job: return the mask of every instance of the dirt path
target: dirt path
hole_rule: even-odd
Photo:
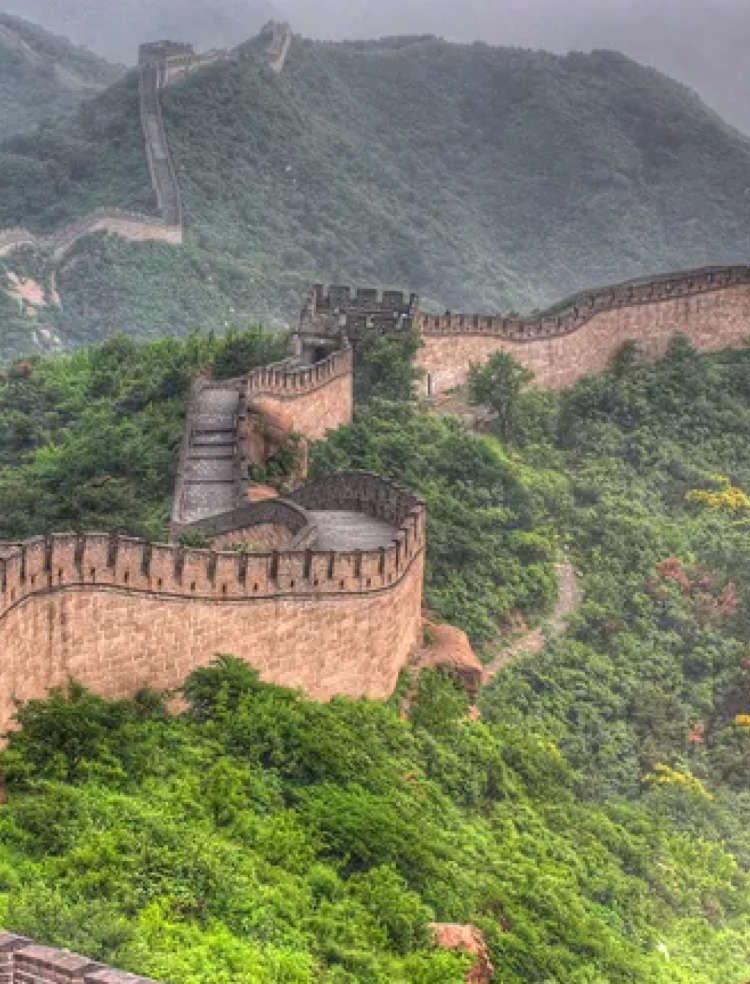
[[[559,583],[559,595],[554,611],[545,624],[524,634],[498,653],[485,668],[484,684],[490,682],[497,672],[519,655],[538,653],[543,647],[546,640],[546,633],[556,635],[565,631],[565,618],[579,607],[582,595],[581,589],[575,569],[568,562],[556,565]]]

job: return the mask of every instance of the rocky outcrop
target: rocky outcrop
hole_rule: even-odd
[[[425,623],[425,636],[428,641],[417,657],[413,668],[417,670],[435,668],[456,676],[470,693],[475,693],[482,684],[484,672],[483,666],[475,653],[465,632],[452,625]]]
[[[465,977],[467,984],[489,984],[494,972],[494,967],[490,960],[486,942],[482,933],[478,928],[472,925],[467,925],[440,923],[434,923],[430,925],[436,945],[441,948],[453,950],[462,949],[475,956],[475,962],[468,970]]]

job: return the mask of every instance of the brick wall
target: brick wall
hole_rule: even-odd
[[[26,937],[0,931],[0,984],[155,984],[147,979],[102,965],[66,950],[37,945]]]
[[[559,315],[542,319],[509,319],[490,316],[453,314],[440,317],[418,313],[416,320],[425,342],[418,352],[417,363],[426,373],[423,384],[433,395],[465,382],[470,364],[481,362],[496,351],[506,351],[534,371],[536,384],[554,389],[566,387],[585,374],[603,370],[614,353],[628,340],[638,341],[646,355],[654,358],[664,354],[671,338],[678,333],[686,334],[699,351],[712,351],[743,344],[750,334],[750,267],[703,270],[609,288],[573,298]]]
[[[353,354],[351,348],[344,348],[313,366],[303,368],[271,367],[255,370],[246,379],[246,398],[268,394],[279,401],[293,414],[295,431],[312,440],[325,438],[327,430],[335,429],[351,422],[353,414]]]
[[[387,697],[420,634],[425,524],[424,506],[419,501],[371,475],[349,474],[317,487],[316,503],[339,490],[335,503],[361,503],[371,514],[399,520],[393,542],[380,550],[335,552],[306,549],[247,554],[188,549],[101,534],[41,537],[7,549],[0,559],[0,732],[10,727],[14,700],[43,697],[50,687],[64,685],[70,675],[104,696],[131,696],[143,685],[165,690],[179,686],[193,669],[210,661],[217,653],[231,653],[255,666],[266,681],[302,689],[318,700],[337,695]]]

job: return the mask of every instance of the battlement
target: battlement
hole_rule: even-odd
[[[144,686],[163,691],[179,687],[190,672],[224,651],[246,660],[269,682],[303,688],[310,697],[326,700],[336,694],[384,698],[393,690],[399,671],[420,639],[426,508],[420,500],[378,477],[364,473],[344,473],[297,492],[288,500],[243,506],[195,525],[223,549],[200,549],[101,533],[44,535],[0,548],[0,734],[12,726],[15,699],[40,698],[72,676],[104,697],[128,697]],[[318,549],[316,524],[307,514],[310,507],[323,510],[357,509],[390,525],[392,537],[377,548]],[[255,533],[280,530],[288,537],[280,548],[246,551],[224,548]]]
[[[255,395],[267,394],[279,397],[292,397],[306,393],[310,393],[338,377],[353,373],[353,352],[348,345],[311,366],[293,366],[284,362],[253,370],[245,378],[245,391],[247,399]]]
[[[0,931],[0,984],[98,984],[156,984],[146,978],[111,968],[69,951],[37,944],[28,938],[14,934]]]
[[[290,507],[356,509],[391,523],[398,528],[391,545],[375,550],[337,552],[293,549],[260,553],[245,553],[188,548],[177,544],[154,543],[134,538],[93,533],[40,536],[9,547],[0,557],[0,619],[32,596],[89,587],[155,595],[203,599],[227,603],[253,599],[287,597],[313,597],[329,594],[361,594],[386,589],[400,579],[424,546],[425,523],[423,503],[391,483],[368,473],[344,473],[293,493],[289,498],[291,506],[275,503],[232,512],[232,521],[223,516],[211,521],[216,532],[227,532],[234,520],[249,526],[248,518],[269,521],[262,513],[267,510],[286,522]],[[211,529],[211,525],[195,524],[194,528]]]
[[[195,54],[193,44],[166,40],[144,43],[139,46],[138,65],[154,64],[172,57],[191,56]]]
[[[413,293],[407,296],[400,290],[385,290],[363,287],[353,288],[341,285],[331,285],[327,289],[321,284],[315,284],[308,295],[300,317],[300,334],[302,338],[324,338],[345,337],[355,342],[367,333],[400,330],[410,327],[418,308],[418,297]]]
[[[599,312],[627,306],[648,304],[725,289],[732,286],[750,284],[750,266],[712,267],[631,281],[590,291],[582,291],[556,306],[555,313],[544,316],[510,318],[497,315],[450,313],[434,315],[418,311],[415,316],[415,322],[424,335],[491,335],[517,341],[534,341],[541,338],[566,335],[575,331]]]
[[[570,385],[586,373],[604,370],[619,347],[629,340],[637,342],[646,356],[656,358],[664,354],[673,335],[685,334],[699,351],[711,351],[743,344],[750,331],[750,266],[711,267],[644,278],[573,295],[540,316],[513,318],[491,315],[445,313],[434,315],[419,311],[413,317],[424,342],[417,353],[417,365],[422,369],[428,395],[434,395],[464,383],[472,364],[480,363],[497,351],[507,351],[533,371],[536,384],[555,389]]]

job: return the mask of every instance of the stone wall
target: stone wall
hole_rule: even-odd
[[[139,74],[140,115],[146,155],[154,191],[161,216],[167,225],[182,228],[182,206],[180,190],[175,170],[172,162],[163,121],[159,91],[159,65],[148,62],[140,65]]]
[[[143,685],[163,690],[178,687],[192,670],[221,653],[230,653],[251,663],[267,681],[304,690],[312,698],[327,699],[336,694],[382,698],[390,695],[400,670],[420,639],[425,515],[423,503],[375,476],[354,473],[338,476],[295,496],[299,505],[326,503],[329,509],[347,503],[397,524],[398,531],[390,545],[377,550],[336,552],[299,549],[247,554],[190,549],[101,534],[43,536],[0,551],[0,732],[11,726],[14,699],[39,698],[72,676],[104,697],[130,697]]]
[[[99,208],[86,216],[60,227],[48,235],[37,235],[23,228],[0,231],[0,257],[8,254],[20,246],[32,246],[47,253],[55,263],[59,263],[80,238],[98,231],[105,231],[133,241],[162,241],[178,245],[182,240],[182,230],[180,226],[171,225],[159,217],[113,208]]]
[[[439,393],[465,382],[471,362],[480,363],[496,351],[506,351],[534,371],[536,384],[551,388],[565,388],[586,373],[603,370],[614,353],[628,340],[637,341],[649,358],[663,355],[671,338],[678,333],[686,335],[700,352],[742,345],[750,335],[750,267],[712,268],[625,284],[576,296],[562,306],[559,314],[541,319],[511,319],[492,316],[453,314],[434,316],[418,312],[415,318],[424,342],[417,355],[417,365],[425,370],[424,387],[431,394]]]
[[[328,431],[350,423],[353,415],[353,354],[351,348],[346,347],[310,367],[292,368],[284,365],[268,367],[251,372],[246,379],[246,400],[259,395],[269,395],[283,404],[293,414],[295,431],[311,440],[323,439]]]
[[[418,298],[416,294],[405,295],[403,291],[361,287],[353,289],[347,286],[333,285],[326,289],[323,284],[314,284],[306,299],[300,318],[301,333],[303,337],[324,339],[337,338],[343,335],[355,342],[369,332],[387,332],[410,327],[418,306]]]
[[[234,544],[246,542],[252,544],[254,550],[291,548],[299,550],[311,546],[317,535],[317,530],[314,522],[305,509],[285,498],[275,498],[270,500],[244,504],[229,512],[217,515],[186,526],[182,529],[183,533],[197,532],[210,538],[212,550],[230,550]]]
[[[0,931],[0,984],[155,984],[147,979],[108,967],[69,951],[35,944],[32,940],[22,936]]]

